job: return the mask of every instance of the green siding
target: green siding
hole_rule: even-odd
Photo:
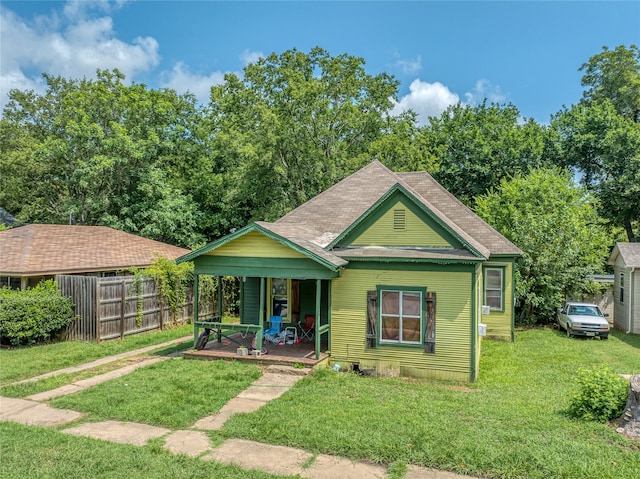
[[[346,269],[340,278],[332,281],[331,340],[333,361],[360,362],[364,365],[371,364],[395,364],[402,374],[443,379],[471,380],[472,310],[473,270],[465,272],[456,272],[368,270],[356,270]],[[366,320],[366,292],[381,284],[392,284],[400,286],[423,286],[437,295],[436,354],[426,353],[421,349],[398,346],[383,346],[373,349],[365,348]]]
[[[270,258],[307,258],[303,254],[290,248],[283,244],[268,237],[263,234],[256,231],[252,231],[205,254],[211,256],[261,257]]]
[[[399,201],[392,206],[373,224],[355,239],[351,244],[353,246],[374,246],[378,245],[391,246],[437,247],[451,247],[451,244],[420,218],[403,203]],[[404,211],[404,228],[399,230],[395,228],[396,225],[394,221],[396,211]]]
[[[315,280],[300,281],[300,321],[304,322],[304,315],[316,315],[316,284]],[[321,293],[322,297],[321,308],[321,324],[327,324],[328,312],[328,294],[329,282],[323,281],[321,284]]]
[[[504,267],[504,273],[503,277],[504,285],[504,307],[503,311],[492,311],[487,315],[481,315],[480,322],[487,324],[487,337],[492,337],[507,340],[511,340],[512,336],[514,298],[513,291],[513,262],[503,262],[492,261],[484,263],[483,267]],[[479,299],[481,303],[484,296],[484,283],[481,282]]]
[[[260,278],[254,277],[246,277],[244,282],[243,289],[241,320],[243,324],[259,324],[260,300]]]
[[[328,269],[313,260],[306,258],[237,257],[233,256],[227,257],[223,256],[203,255],[194,259],[195,274],[206,274],[232,276],[287,278],[308,279],[328,279],[338,276],[339,273]]]

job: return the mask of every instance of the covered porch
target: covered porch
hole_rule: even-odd
[[[319,357],[316,359],[316,352],[315,341],[304,340],[291,344],[281,344],[265,343],[263,347],[268,348],[268,353],[257,356],[251,355],[239,355],[237,351],[239,347],[238,343],[249,346],[252,340],[251,332],[246,336],[241,332],[234,332],[227,337],[222,337],[220,341],[212,337],[203,350],[194,350],[185,352],[184,356],[190,359],[211,360],[236,360],[252,362],[259,364],[277,364],[295,366],[302,366],[306,368],[312,368],[328,359],[326,352],[328,348],[327,339],[321,340]]]
[[[289,341],[276,341],[265,356],[286,351],[283,346],[296,346],[288,349],[298,362],[302,359],[322,360],[323,352],[331,348],[330,328],[331,320],[331,281],[339,276],[347,261],[323,250],[318,246],[296,237],[297,228],[257,222],[179,258],[179,262],[194,261],[194,347],[197,343],[202,330],[206,330],[211,335],[206,348],[201,348],[200,357],[215,354],[223,356],[226,350],[222,346],[227,340],[235,358],[237,346],[232,340],[238,334],[253,338],[246,345],[261,353],[264,340],[274,340],[270,330],[279,321],[278,329],[292,335],[295,344],[285,344]],[[222,298],[222,277],[236,277],[239,283],[239,321],[234,323],[224,322],[222,301],[217,301],[219,311],[211,317],[200,317],[198,297],[202,275],[218,277],[218,298]],[[302,347],[312,345],[312,357]],[[293,357],[289,354],[276,354],[283,357]],[[303,337],[306,341],[295,341]]]

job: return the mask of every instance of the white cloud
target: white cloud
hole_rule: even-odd
[[[488,79],[481,79],[476,82],[474,89],[470,92],[465,93],[466,103],[472,106],[478,105],[486,99],[490,103],[501,103],[505,101],[507,97],[501,90],[501,88],[497,85],[493,85]]]
[[[262,52],[258,51],[256,51],[244,50],[241,56],[241,60],[243,65],[245,66],[250,64],[255,63],[261,58],[265,58],[265,56]]]
[[[411,60],[407,60],[399,59],[396,64],[401,70],[403,74],[412,75],[417,73],[422,70],[422,60],[420,55],[415,59]]]
[[[180,93],[190,92],[194,94],[200,103],[208,103],[210,96],[210,90],[211,86],[223,83],[224,79],[224,72],[214,72],[208,75],[201,75],[190,72],[187,67],[181,62],[176,63],[171,71],[162,73],[162,86],[173,89]]]
[[[5,94],[9,88],[28,89],[36,87],[36,91],[42,92],[44,85],[40,78],[42,72],[73,78],[94,77],[97,68],[105,69],[118,68],[130,79],[140,72],[147,71],[159,63],[158,43],[153,37],[137,37],[130,44],[117,38],[111,17],[104,15],[118,8],[123,3],[71,1],[66,4],[61,18],[55,12],[48,16],[39,16],[30,21],[23,19],[7,8],[0,7],[0,83],[3,87],[1,102],[3,106],[7,100]],[[93,17],[95,11],[101,14]]]
[[[428,123],[428,117],[433,116],[438,116],[450,106],[460,102],[459,96],[451,91],[446,86],[438,82],[430,83],[415,79],[410,86],[410,92],[397,102],[391,112],[394,116],[410,109],[414,111],[418,114],[418,123],[423,125]]]

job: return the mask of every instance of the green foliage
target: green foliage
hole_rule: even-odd
[[[618,46],[613,50],[609,50],[605,45],[602,52],[591,57],[588,62],[582,65],[579,70],[584,72],[581,82],[582,86],[587,87],[583,94],[584,102],[589,103],[596,103],[604,99],[612,101],[617,112],[622,116],[636,122],[640,121],[640,50],[637,46],[632,44],[628,48],[623,45]]]
[[[141,84],[124,85],[124,75],[117,70],[98,70],[96,80],[71,80],[44,74],[48,89],[42,96],[32,91],[12,90],[0,124],[0,147],[1,151],[0,203],[23,221],[45,223],[68,223],[70,218],[77,224],[104,225],[169,243],[189,246],[203,240],[197,230],[198,207],[187,190],[183,189],[184,175],[195,173],[184,169],[183,164],[191,164],[194,158],[202,153],[202,143],[195,136],[200,116],[192,96],[176,94],[173,90],[152,90]]]
[[[432,171],[434,178],[459,199],[468,205],[472,204],[475,197],[497,187],[501,179],[516,174],[527,174],[531,169],[547,165],[543,154],[547,133],[545,128],[532,120],[524,120],[515,106],[483,103],[475,107],[458,104],[450,107],[438,118],[430,118],[430,124],[422,129],[417,140],[423,147],[423,160],[405,167],[413,171],[424,169]]]
[[[572,398],[569,409],[570,415],[576,418],[604,422],[619,417],[624,410],[627,398],[629,382],[616,374],[606,365],[577,370],[576,382],[579,388]]]
[[[36,287],[22,291],[5,288],[0,289],[0,338],[3,343],[8,343],[14,346],[34,344],[52,339],[53,335],[63,329],[75,319],[73,312],[73,304],[69,298],[64,297],[60,294],[57,284],[52,280],[39,283]]]
[[[519,324],[548,323],[553,322],[555,309],[567,295],[579,294],[588,287],[590,274],[599,273],[605,264],[611,239],[597,213],[597,203],[592,196],[573,184],[570,173],[557,169],[537,169],[526,176],[518,175],[510,179],[503,179],[498,189],[477,198],[476,213],[503,234],[523,251],[523,256],[516,264],[516,306]]]
[[[599,198],[601,215],[609,220],[616,226],[624,226],[629,241],[635,241],[634,225],[640,221],[640,51],[634,44],[627,48],[620,46],[613,50],[604,47],[602,52],[593,56],[579,69],[583,71],[582,85],[587,87],[580,103],[569,108],[565,108],[553,118],[552,127],[557,134],[556,143],[551,150],[558,164],[569,166],[577,170],[583,183]]]
[[[307,53],[293,49],[278,55],[274,53],[247,66],[242,77],[232,74],[226,75],[224,84],[213,86],[205,128],[211,138],[209,146],[213,164],[220,172],[225,190],[209,200],[224,204],[223,218],[216,230],[220,234],[225,234],[233,227],[239,227],[254,219],[273,220],[311,198],[370,161],[370,147],[381,157],[394,148],[405,150],[397,141],[381,142],[388,132],[400,141],[410,132],[412,122],[405,117],[396,118],[388,115],[393,105],[391,99],[397,95],[398,82],[386,74],[371,76],[364,71],[364,59],[343,54],[335,57],[317,46]]]
[[[153,278],[157,286],[157,292],[164,300],[169,307],[170,314],[174,323],[177,321],[179,310],[185,303],[187,298],[187,288],[193,284],[193,271],[194,265],[190,262],[176,264],[175,260],[170,260],[162,256],[158,256],[152,265],[145,269],[144,273]]]
[[[600,199],[600,213],[615,225],[624,227],[630,242],[634,237],[632,223],[640,220],[640,124],[617,113],[614,104],[607,98],[596,103],[576,105],[559,113],[554,119],[553,126],[559,134],[559,161],[580,171],[581,182]]]

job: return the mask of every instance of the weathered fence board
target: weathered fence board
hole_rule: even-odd
[[[162,328],[172,321],[169,307],[162,302],[162,298],[158,296],[155,282],[150,278],[142,277],[140,289],[134,284],[134,276],[120,276],[103,278],[87,276],[57,275],[56,280],[63,295],[71,298],[75,306],[75,314],[78,318],[67,327],[67,340],[97,341],[118,338]],[[188,291],[187,300],[178,312],[177,323],[192,318],[193,308],[192,292]],[[203,315],[211,312],[201,311]]]

